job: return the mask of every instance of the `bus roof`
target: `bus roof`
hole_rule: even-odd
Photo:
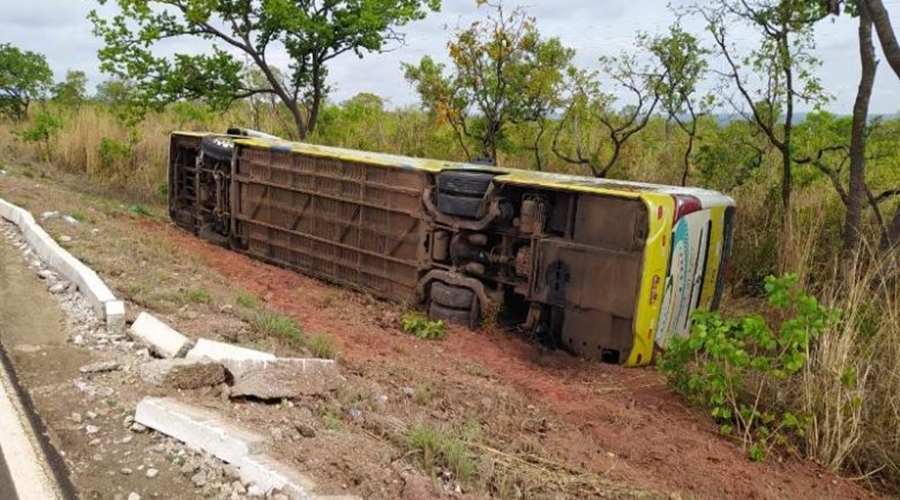
[[[499,174],[496,180],[501,183],[539,186],[544,188],[606,194],[634,198],[639,198],[643,194],[666,194],[676,196],[691,196],[700,200],[704,207],[713,206],[734,206],[735,202],[731,197],[715,191],[700,188],[675,186],[557,173],[553,173],[468,163],[447,161],[357,150],[289,141],[240,136],[233,136],[237,144],[258,148],[287,151],[313,156],[333,158],[348,161],[360,162],[389,167],[418,170],[434,173],[446,170],[470,170],[490,172]],[[173,134],[202,137],[209,135],[223,135],[203,132],[173,132]]]

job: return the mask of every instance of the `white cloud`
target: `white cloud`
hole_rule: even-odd
[[[614,55],[632,48],[634,35],[639,31],[655,33],[663,30],[675,19],[660,0],[526,0],[508,1],[508,9],[519,3],[536,17],[539,29],[547,36],[558,36],[567,45],[577,50],[576,63],[584,67],[596,67],[597,58],[602,55]],[[390,52],[367,55],[362,61],[350,53],[335,60],[329,67],[334,101],[341,101],[363,91],[378,93],[397,106],[414,103],[417,99],[412,89],[404,80],[400,66],[402,62],[417,62],[424,54],[446,60],[446,43],[454,27],[467,24],[484,13],[478,11],[473,0],[445,0],[442,12],[428,16],[425,20],[410,24],[406,29],[406,44]],[[84,70],[94,85],[105,78],[99,71],[96,55],[101,43],[93,37],[86,15],[96,4],[88,0],[0,0],[0,43],[9,42],[20,47],[45,54],[60,79],[68,68]],[[832,23],[821,23],[817,30],[818,55],[823,62],[818,74],[836,99],[827,107],[837,113],[849,113],[852,109],[859,73],[856,44],[856,22],[847,16]],[[900,82],[885,63],[881,63],[872,101],[872,111],[878,113],[900,112]],[[900,20],[899,4],[887,2],[888,9]],[[750,34],[739,34],[745,43],[752,43]],[[688,23],[688,28],[699,32],[700,25]],[[689,0],[679,0],[675,3],[685,3]]]

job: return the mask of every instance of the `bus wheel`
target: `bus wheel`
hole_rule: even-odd
[[[447,285],[439,281],[435,281],[431,286],[431,291],[430,295],[432,302],[448,308],[458,309],[468,311],[471,309],[474,299],[474,292],[466,288]]]
[[[479,218],[483,199],[480,197],[459,196],[441,193],[436,194],[436,203],[438,210],[444,214],[449,215],[475,219]]]
[[[445,171],[437,174],[437,185],[440,192],[445,193],[482,197],[487,191],[494,177],[494,174],[481,172],[449,171]]]
[[[444,320],[452,324],[470,326],[471,320],[471,311],[468,309],[464,310],[451,308],[443,306],[435,302],[432,302],[429,308],[429,317],[436,320]]]
[[[234,143],[230,138],[211,136],[203,138],[201,142],[201,148],[205,156],[209,157],[215,160],[229,162],[231,161],[232,154],[234,150]]]

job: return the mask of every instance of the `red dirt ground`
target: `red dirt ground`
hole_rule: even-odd
[[[860,485],[827,472],[808,461],[771,459],[761,464],[751,462],[739,445],[720,436],[711,420],[674,393],[653,369],[628,369],[579,360],[564,354],[539,355],[532,344],[509,335],[477,333],[454,328],[446,341],[431,344],[399,333],[390,317],[397,308],[301,275],[206,243],[162,222],[143,220],[139,225],[168,239],[178,248],[197,255],[211,268],[263,298],[271,309],[293,316],[307,331],[332,333],[340,348],[341,356],[351,363],[367,366],[389,363],[404,365],[414,370],[437,371],[451,378],[465,366],[478,366],[490,373],[492,382],[515,390],[559,420],[580,430],[580,435],[558,437],[549,446],[583,464],[585,468],[620,481],[670,494],[673,498],[734,499],[861,499],[876,498]]]

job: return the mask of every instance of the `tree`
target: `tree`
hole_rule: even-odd
[[[859,244],[861,216],[867,190],[866,183],[866,128],[868,124],[868,109],[877,69],[872,36],[872,19],[866,2],[858,2],[859,25],[858,30],[858,38],[861,67],[861,75],[853,110],[853,120],[850,141],[850,180],[846,203],[846,213],[842,239],[844,259],[852,257]]]
[[[794,110],[797,103],[805,103],[818,107],[829,99],[813,71],[820,63],[811,53],[814,47],[813,28],[815,22],[825,17],[826,13],[821,4],[800,0],[722,0],[702,6],[695,6],[688,10],[702,16],[713,39],[717,51],[724,61],[725,69],[719,73],[726,83],[723,88],[736,89],[736,93],[722,92],[722,98],[738,113],[757,126],[780,154],[782,171],[781,182],[782,224],[786,237],[781,243],[782,248],[790,246],[793,149]],[[732,30],[737,23],[753,28],[760,36],[759,47],[741,55],[731,38]]]
[[[0,44],[0,114],[7,114],[18,120],[24,119],[27,115],[29,106],[32,101],[43,96],[52,84],[53,74],[44,56],[34,52],[22,50],[7,43]]]
[[[881,0],[862,0],[868,8],[868,12],[879,39],[881,47],[890,66],[900,79],[900,46],[894,32],[889,15]],[[880,244],[881,248],[885,250],[892,248],[900,244],[900,207],[895,212],[891,223],[885,231]]]
[[[557,109],[565,72],[574,56],[574,51],[563,46],[558,38],[543,39],[537,29],[534,21],[521,7],[507,13],[501,4],[478,0],[479,7],[485,6],[492,11],[484,22],[476,20],[468,28],[457,30],[447,47],[454,72],[445,75],[445,66],[426,56],[417,65],[403,64],[406,79],[415,86],[424,105],[431,113],[450,124],[465,155],[471,160],[473,156],[468,145],[469,140],[477,142],[478,155],[495,159],[510,124],[541,123],[536,140],[537,144],[544,130],[544,120]],[[540,169],[542,161],[538,150],[536,160]]]
[[[65,105],[77,107],[86,100],[87,96],[86,86],[88,81],[86,75],[83,71],[73,70],[68,70],[64,81],[60,82],[53,87],[53,99]]]
[[[94,97],[99,102],[113,106],[121,106],[133,100],[134,90],[134,84],[128,80],[120,78],[113,78],[97,84]]]
[[[852,125],[849,136],[849,148],[842,146],[829,146],[824,150],[820,150],[815,161],[811,162],[829,175],[845,206],[846,213],[842,236],[842,252],[845,262],[849,262],[854,256],[860,242],[862,213],[867,202],[872,206],[882,230],[882,242],[890,240],[890,232],[884,228],[883,219],[878,204],[892,196],[895,190],[889,190],[877,195],[872,193],[866,183],[867,159],[867,142],[870,131],[868,110],[877,69],[877,63],[873,41],[873,20],[871,4],[879,4],[875,7],[883,9],[880,1],[856,0],[821,0],[828,12],[837,15],[841,14],[841,6],[844,5],[849,14],[858,18],[858,44],[861,66],[861,75],[852,115]],[[821,163],[823,151],[838,151],[846,154],[845,161],[849,159],[849,186],[845,189],[839,177],[840,169],[826,169]],[[886,12],[882,12],[882,42],[889,46],[893,37],[890,27],[890,22]],[[807,156],[803,161],[811,161]]]
[[[890,66],[900,79],[900,46],[895,35],[888,12],[884,6],[882,0],[863,0],[868,9],[868,13],[877,32],[882,49]]]
[[[695,36],[683,30],[679,23],[669,27],[669,34],[652,37],[643,34],[639,38],[640,45],[651,53],[658,62],[661,72],[657,81],[657,91],[660,95],[660,102],[670,121],[674,121],[687,136],[688,140],[682,159],[683,163],[681,185],[686,185],[695,141],[698,129],[698,118],[706,114],[711,103],[710,96],[698,99],[696,96],[698,84],[706,74],[708,63],[706,58],[712,51],[703,47]]]
[[[603,57],[599,60],[603,71],[615,84],[634,100],[620,111],[614,110],[615,96],[602,92],[597,73],[580,70],[569,72],[569,91],[563,116],[559,122],[554,136],[552,149],[556,156],[567,163],[588,167],[595,177],[606,177],[617,162],[623,148],[628,141],[647,126],[661,98],[660,87],[663,71],[639,63],[633,53],[614,57]],[[608,141],[592,141],[592,129],[599,125]],[[569,147],[565,146],[561,140],[564,131],[569,135]]]
[[[224,108],[235,100],[261,94],[274,95],[290,112],[297,136],[302,139],[314,130],[320,109],[329,89],[326,83],[328,63],[342,54],[352,53],[362,58],[365,53],[382,51],[388,44],[404,42],[404,35],[397,30],[411,21],[423,18],[427,9],[438,10],[441,0],[114,0],[120,12],[107,20],[95,10],[89,14],[96,35],[102,38],[105,46],[99,51],[102,70],[135,83],[135,98],[142,109],[158,109],[177,100],[202,99],[215,108]],[[200,54],[177,53],[170,57],[155,54],[153,50],[161,41],[202,40],[208,51]],[[237,54],[247,57],[265,78],[256,87],[243,77],[243,64]],[[271,62],[282,49],[291,60],[287,68],[279,68]],[[102,6],[109,0],[97,0]]]

